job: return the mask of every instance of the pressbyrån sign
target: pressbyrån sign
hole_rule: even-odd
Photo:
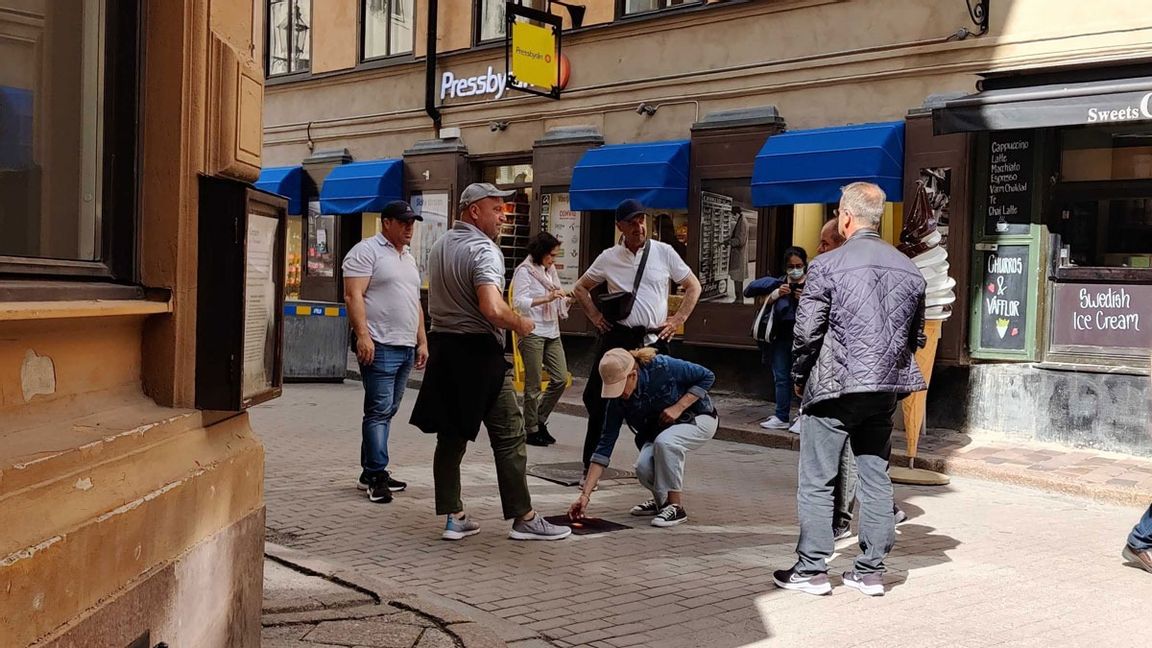
[[[493,66],[488,66],[486,71],[473,76],[459,77],[452,71],[444,71],[441,76],[440,89],[440,100],[445,101],[446,99],[490,95],[495,94],[494,100],[499,100],[504,96],[507,88],[507,77],[504,73],[495,72]],[[561,55],[561,74],[559,82],[560,89],[564,89],[568,81],[569,62],[565,55]]]

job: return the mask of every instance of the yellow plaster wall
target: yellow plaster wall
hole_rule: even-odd
[[[313,32],[311,70],[313,74],[317,74],[356,67],[358,63],[359,33],[359,0],[322,0],[313,3]]]

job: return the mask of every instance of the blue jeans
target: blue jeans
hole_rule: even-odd
[[[415,352],[414,347],[387,345],[376,343],[374,359],[372,365],[360,365],[363,384],[365,390],[361,453],[362,477],[370,478],[386,471],[389,464],[388,447],[391,420],[398,410],[414,362]]]
[[[1149,510],[1145,513],[1128,538],[1128,545],[1139,551],[1152,550],[1152,505],[1150,505]]]
[[[771,342],[767,351],[770,361],[775,383],[775,398],[776,408],[775,415],[780,421],[789,422],[794,389],[791,374],[793,363],[792,349],[793,339],[793,333],[789,330],[785,332],[781,332],[776,339]]]

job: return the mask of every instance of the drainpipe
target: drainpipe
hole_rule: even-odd
[[[425,111],[432,120],[435,131],[434,137],[438,137],[442,126],[442,114],[436,104],[436,84],[437,30],[438,0],[428,0],[426,59]]]

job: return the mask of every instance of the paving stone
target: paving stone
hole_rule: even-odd
[[[507,644],[492,630],[484,626],[474,623],[460,623],[447,626],[447,630],[460,639],[465,648],[504,648]]]
[[[625,531],[552,543],[518,543],[507,540],[488,442],[471,444],[462,467],[466,508],[482,526],[481,533],[456,544],[440,541],[441,519],[434,515],[431,461],[435,439],[406,425],[415,393],[406,394],[393,427],[389,450],[398,475],[410,484],[388,507],[371,506],[353,486],[358,469],[362,391],[358,384],[287,386],[284,397],[251,410],[252,424],[265,445],[268,527],[295,530],[299,549],[315,556],[345,556],[368,576],[419,591],[430,590],[465,605],[485,604],[505,619],[524,616],[536,619],[525,629],[556,645],[572,645],[577,623],[615,634],[599,640],[616,647],[635,645],[674,647],[813,646],[812,628],[819,628],[820,646],[982,646],[996,628],[983,622],[1011,611],[1022,625],[1004,624],[1001,646],[1034,645],[1039,637],[1047,648],[1142,645],[1127,640],[1146,635],[1146,601],[1152,600],[1152,577],[1120,562],[1119,546],[1146,506],[1120,506],[960,476],[943,488],[895,486],[896,499],[912,518],[899,529],[895,550],[888,560],[890,590],[882,599],[868,599],[840,585],[840,573],[849,568],[859,548],[843,545],[830,564],[835,590],[831,597],[813,597],[775,589],[770,571],[792,565],[796,540],[796,453],[716,440],[689,454],[684,491],[690,522],[669,530],[640,525]],[[555,413],[549,423],[558,445],[528,450],[530,462],[567,462],[580,455],[585,421]],[[593,497],[592,514],[633,524],[627,509],[648,496],[634,481],[604,485]],[[684,608],[680,613],[628,617],[632,622],[608,627],[594,621],[644,611],[644,600],[613,597],[670,587],[665,604]],[[562,513],[576,496],[576,490],[531,479],[534,506],[546,514]],[[1096,468],[1080,462],[1099,453],[1062,453],[1053,460],[1092,472]],[[627,467],[637,454],[630,439],[622,440],[612,461]],[[1043,569],[1037,567],[1036,528],[1061,541],[1043,545]],[[993,457],[1007,449],[990,446],[983,455]],[[519,606],[503,609],[503,601],[525,599]],[[961,456],[966,465],[991,466]],[[1102,640],[1084,640],[1094,628]],[[1043,473],[1014,466],[1019,473]]]
[[[439,629],[430,628],[425,630],[414,648],[456,648],[456,644],[453,638]]]
[[[419,626],[396,623],[386,619],[327,621],[319,624],[305,636],[305,640],[312,642],[333,644],[347,646],[368,646],[372,648],[412,648],[425,629]]]

